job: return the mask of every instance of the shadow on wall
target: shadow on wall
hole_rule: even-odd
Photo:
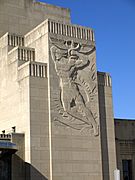
[[[3,157],[0,153],[0,180],[11,180],[11,155],[7,154],[6,153]]]
[[[44,176],[35,168],[30,164],[29,163],[25,163],[25,180],[49,180]]]
[[[30,164],[25,162],[20,157],[15,154],[16,155],[13,155],[12,159],[11,172],[12,176],[12,180],[48,180],[48,178],[47,178],[43,175],[34,167]]]

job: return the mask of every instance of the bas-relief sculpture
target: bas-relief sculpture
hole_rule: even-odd
[[[52,59],[55,67],[55,70],[59,80],[59,94],[53,98],[54,103],[55,105],[54,109],[55,113],[55,117],[53,117],[53,122],[57,123],[57,125],[60,125],[84,132],[90,133],[90,134],[94,133],[94,137],[99,135],[99,126],[97,122],[98,116],[97,112],[93,111],[92,104],[97,96],[97,86],[95,81],[96,77],[95,59],[92,55],[95,51],[95,46],[91,45],[87,46],[70,40],[64,42],[58,43],[54,43],[51,39],[51,46],[50,50]]]

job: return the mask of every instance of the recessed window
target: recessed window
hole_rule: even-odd
[[[123,180],[132,180],[132,160],[122,160],[123,170]]]

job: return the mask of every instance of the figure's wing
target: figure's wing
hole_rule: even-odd
[[[54,46],[58,48],[58,49],[67,51],[68,49],[64,43],[65,42],[61,43],[57,43],[59,42],[52,40],[50,37],[49,40],[53,47]],[[60,44],[62,45],[59,45]]]
[[[87,98],[86,99],[86,103],[89,102],[91,102],[94,97],[95,96],[97,92],[96,81],[96,70],[95,57],[95,53],[94,53],[96,49],[95,46],[91,45],[92,46],[82,46],[82,47],[79,52],[82,60],[86,61],[87,60],[89,61],[89,65],[88,63],[83,69],[78,70],[77,79],[77,80],[80,85],[80,87],[83,87],[83,89],[85,92]]]
[[[55,45],[54,45],[49,49],[51,50],[51,54],[52,58],[54,61],[59,60],[63,57],[67,57],[68,54],[67,49],[60,48],[59,46]]]

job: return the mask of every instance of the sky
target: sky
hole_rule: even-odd
[[[74,24],[78,24],[83,26],[87,26],[93,28],[95,32],[96,43],[97,67],[98,71],[109,72],[112,78],[113,101],[114,113],[114,117],[116,118],[131,119],[135,119],[135,0],[40,0],[40,1],[51,4],[64,7],[66,8],[70,8],[71,12],[71,22]]]

